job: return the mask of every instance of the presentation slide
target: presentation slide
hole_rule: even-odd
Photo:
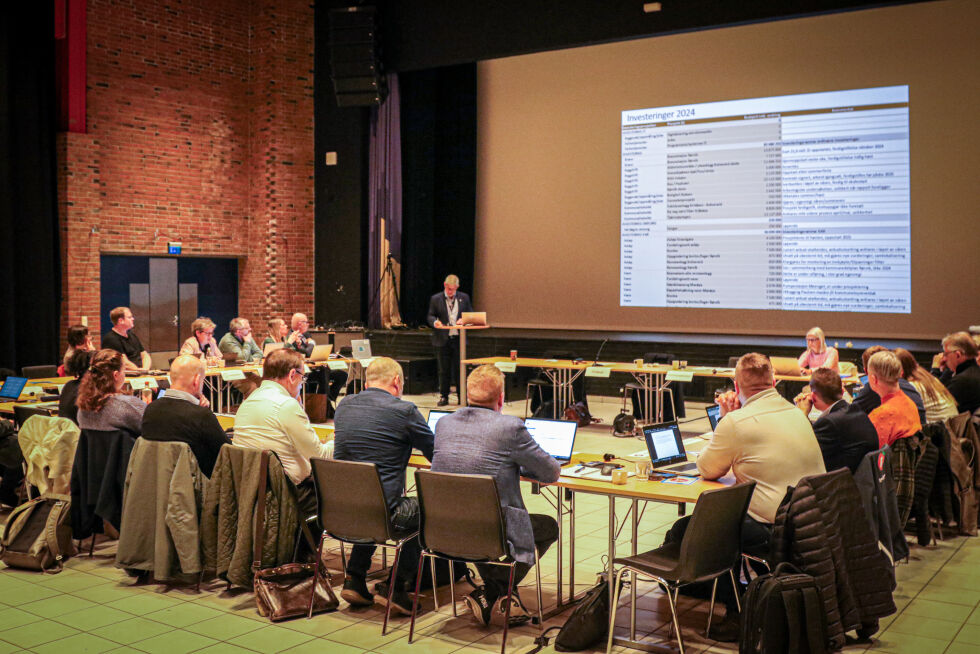
[[[697,307],[905,313],[911,312],[911,268],[908,86],[889,87],[747,99],[626,111],[622,113],[620,305],[645,307]]]

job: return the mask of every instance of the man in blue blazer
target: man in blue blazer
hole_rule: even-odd
[[[471,373],[466,380],[469,406],[444,417],[437,423],[431,470],[444,472],[492,475],[496,482],[506,526],[506,537],[511,559],[516,560],[513,584],[515,590],[535,562],[535,548],[541,557],[558,537],[558,523],[550,516],[528,513],[521,496],[520,479],[522,475],[546,483],[556,482],[561,471],[558,462],[541,448],[532,438],[521,419],[500,413],[504,403],[504,375],[493,365],[481,365]],[[509,571],[501,566],[477,565],[484,585],[471,593],[466,600],[478,622],[484,626],[489,624],[493,609],[501,598],[506,598]],[[518,614],[523,607],[517,598]],[[497,606],[497,610],[503,611],[506,607]]]
[[[430,299],[427,320],[429,325],[433,327],[449,326],[462,324],[462,313],[472,311],[472,306],[468,294],[458,291],[459,279],[455,274],[449,274],[444,281],[444,291],[433,295]],[[431,338],[437,361],[440,398],[438,406],[447,406],[451,382],[459,383],[458,376],[460,348],[458,330],[433,329]],[[457,384],[457,397],[460,389]]]
[[[857,403],[849,404],[843,397],[843,387],[838,373],[828,369],[813,370],[809,384],[810,389],[809,403],[804,395],[798,398],[797,405],[807,414],[810,410],[810,403],[824,413],[812,424],[824,461],[826,470],[831,471],[844,467],[854,473],[867,453],[879,449],[877,431],[866,413]]]

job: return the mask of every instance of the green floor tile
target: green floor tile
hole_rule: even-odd
[[[57,596],[60,594],[59,591],[34,584],[24,584],[14,592],[0,594],[0,602],[9,605],[19,607],[32,602]]]
[[[103,639],[87,633],[81,633],[73,636],[35,647],[32,650],[38,654],[98,654],[118,648],[118,643]]]
[[[173,630],[143,641],[132,643],[132,646],[150,654],[185,654],[199,650],[217,643],[216,640],[181,630]]]
[[[103,637],[123,645],[131,644],[172,630],[172,628],[164,624],[137,617],[121,622],[94,629],[89,629],[90,633]]]
[[[31,649],[38,645],[61,639],[79,633],[76,629],[47,620],[43,620],[1,632],[0,636],[3,640],[23,648]]]
[[[70,575],[63,574],[50,575],[38,580],[38,583],[46,587],[65,592],[73,592],[100,585],[105,583],[105,578],[98,576],[85,573],[77,573]]]
[[[24,651],[18,646],[8,642],[0,640],[0,654],[14,654],[18,652]]]
[[[132,599],[136,593],[144,592],[142,590],[130,587],[127,585],[113,582],[107,583],[104,579],[101,585],[76,591],[71,594],[93,602],[101,604],[107,604],[117,600],[123,600]]]
[[[225,641],[262,628],[263,624],[257,621],[234,615],[222,614],[216,617],[185,627],[185,630],[202,635]]]
[[[255,651],[240,646],[222,642],[223,643],[218,643],[197,651],[195,654],[240,654]],[[327,653],[321,649],[319,654],[334,654],[331,652]]]
[[[99,605],[72,595],[63,594],[22,605],[22,610],[47,618],[51,618]]]
[[[279,652],[296,646],[312,639],[309,635],[277,626],[267,626],[229,640],[230,644],[236,644],[263,652]]]
[[[0,632],[34,622],[42,619],[38,616],[16,608],[7,608],[0,611]]]
[[[181,603],[155,612],[144,614],[145,618],[169,625],[173,627],[182,628],[206,620],[221,616],[222,612],[218,610],[190,602],[181,602]]]
[[[169,598],[164,596],[147,593],[139,593],[126,598],[110,602],[104,605],[114,608],[139,616],[144,616],[150,613],[175,606],[180,605],[182,601]]]
[[[362,654],[365,650],[351,646],[333,642],[326,643],[325,641],[319,639],[315,639],[302,644],[298,646],[284,651],[284,654]]]
[[[90,631],[104,626],[123,622],[132,618],[130,614],[106,606],[96,605],[91,607],[63,615],[52,617],[58,622],[85,631]]]

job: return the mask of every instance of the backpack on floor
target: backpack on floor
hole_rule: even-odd
[[[771,574],[760,575],[751,581],[742,600],[740,630],[739,654],[772,654],[790,652],[797,654],[825,654],[827,650],[827,619],[819,589],[813,576],[801,573],[789,563],[780,563]]]
[[[67,495],[45,495],[20,505],[10,514],[4,527],[0,541],[0,561],[10,567],[34,570],[61,572],[62,561],[75,553],[69,521],[71,501]]]

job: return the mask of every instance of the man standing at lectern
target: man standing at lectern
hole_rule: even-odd
[[[437,360],[440,398],[437,406],[444,406],[448,404],[451,381],[457,383],[457,397],[459,397],[459,387],[458,376],[460,348],[458,329],[438,329],[444,326],[462,324],[462,313],[473,311],[470,299],[466,293],[458,292],[459,278],[451,273],[444,279],[444,291],[431,296],[428,314],[428,324],[433,327],[432,342]]]

